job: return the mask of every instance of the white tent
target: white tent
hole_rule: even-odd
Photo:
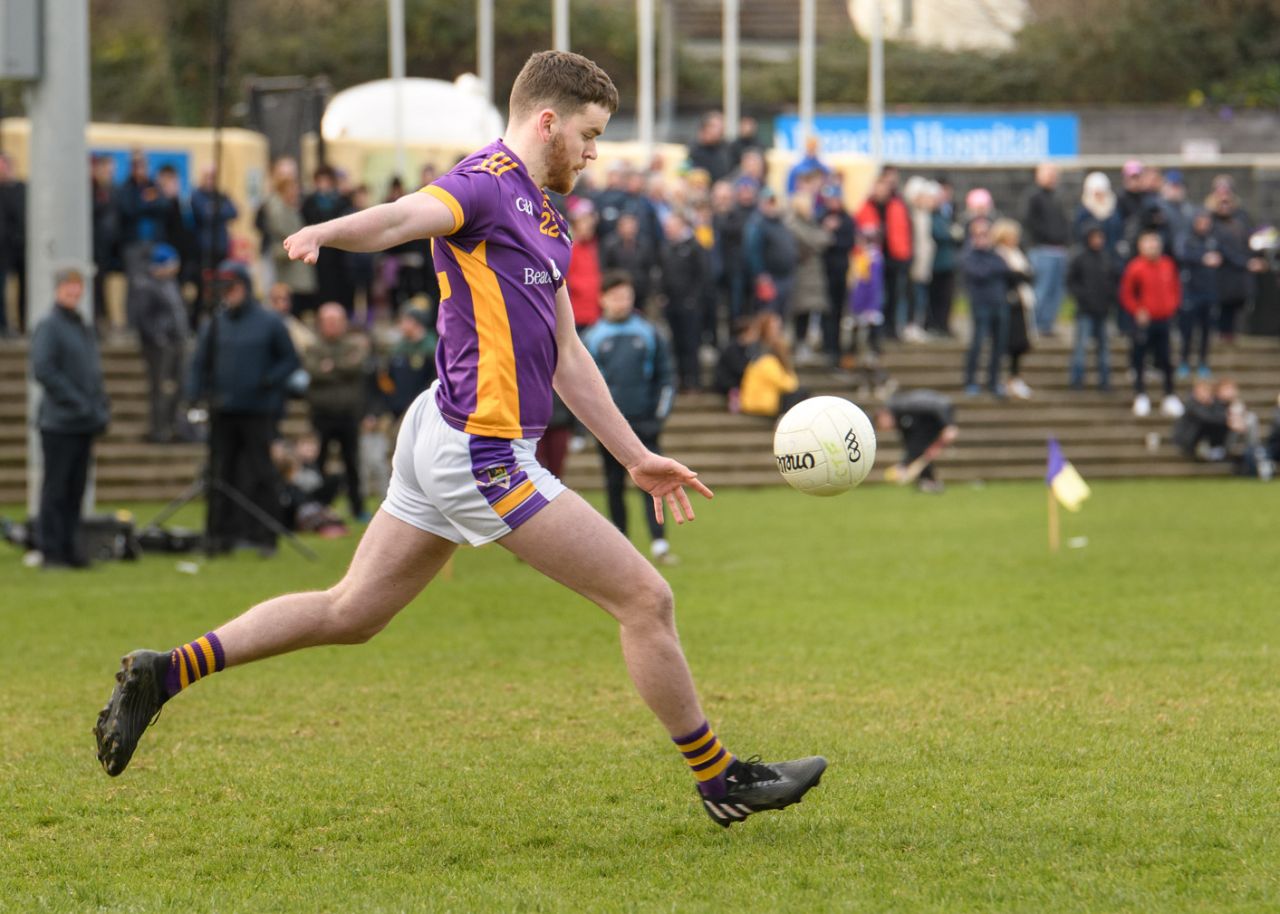
[[[434,144],[468,147],[484,146],[501,133],[505,125],[497,109],[486,101],[483,84],[474,75],[464,74],[452,83],[434,79],[406,78],[401,83],[401,111],[403,115],[403,142],[410,144]],[[395,81],[386,79],[365,83],[339,92],[329,103],[322,118],[321,131],[326,141],[348,139],[392,142],[396,140],[396,100]]]

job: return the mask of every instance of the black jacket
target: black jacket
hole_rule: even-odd
[[[1206,266],[1203,261],[1207,253],[1218,251],[1218,241],[1214,232],[1202,236],[1194,231],[1187,235],[1182,246],[1180,261],[1183,272],[1184,292],[1184,304],[1216,304],[1218,297],[1218,268]]]
[[[276,313],[265,310],[251,299],[236,309],[223,309],[201,327],[189,374],[188,391],[192,401],[208,397],[211,411],[247,415],[278,415],[283,408],[285,380],[301,365],[284,324]],[[216,326],[216,357],[210,377],[206,379],[206,366],[210,358],[211,330]]]
[[[53,312],[39,323],[31,340],[30,363],[32,375],[44,390],[38,413],[38,426],[45,431],[96,435],[105,429],[109,420],[109,401],[106,395],[99,353],[94,333],[83,321],[77,312],[55,305]]]
[[[950,399],[937,391],[924,389],[897,392],[891,396],[887,404],[911,459],[922,454],[938,437],[945,428],[956,423],[954,406]]]
[[[1223,302],[1241,301],[1247,298],[1250,290],[1250,279],[1246,268],[1251,255],[1248,244],[1250,234],[1249,221],[1238,212],[1227,216],[1215,215],[1214,232],[1223,261],[1217,275],[1219,300]]]
[[[706,145],[697,143],[689,148],[689,162],[692,167],[702,169],[708,172],[713,183],[726,177],[732,170],[736,164],[731,147],[723,141],[718,143]]]
[[[1065,207],[1058,199],[1055,192],[1038,186],[1028,199],[1025,213],[1024,226],[1028,247],[1045,246],[1065,247],[1070,242],[1070,227]]]
[[[1194,457],[1197,444],[1202,440],[1208,441],[1211,445],[1221,445],[1225,440],[1228,432],[1226,404],[1216,400],[1206,404],[1189,396],[1184,399],[1184,413],[1175,423],[1172,434],[1173,441],[1186,456]]]
[[[1107,317],[1115,307],[1119,276],[1115,265],[1104,247],[1100,252],[1086,248],[1076,255],[1069,264],[1065,285],[1077,302],[1077,312],[1094,317]]]
[[[706,252],[695,238],[690,236],[681,241],[668,244],[661,253],[659,263],[661,271],[661,287],[669,308],[697,309],[702,303],[709,272]]]
[[[626,272],[631,278],[635,293],[636,308],[641,308],[648,298],[651,288],[651,272],[656,260],[653,247],[643,233],[638,234],[633,242],[627,243],[616,232],[601,243],[599,254],[602,270],[617,269]]]

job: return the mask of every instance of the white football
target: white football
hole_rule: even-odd
[[[789,485],[806,494],[828,496],[840,494],[858,485],[867,477],[874,463],[876,452],[876,439],[873,424],[865,413],[849,400],[834,396],[817,396],[798,403],[781,418],[775,430],[774,449],[778,469]]]

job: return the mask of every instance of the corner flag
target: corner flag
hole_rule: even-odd
[[[1053,495],[1062,506],[1073,512],[1078,511],[1082,502],[1090,496],[1090,490],[1086,483],[1070,462],[1066,460],[1056,439],[1048,440],[1048,460],[1046,481]]]

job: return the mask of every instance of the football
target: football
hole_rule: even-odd
[[[855,487],[867,477],[874,463],[876,451],[876,438],[872,422],[858,406],[846,399],[834,396],[818,396],[801,401],[785,413],[776,427],[774,438],[774,453],[779,471],[790,486],[806,494],[824,496],[837,495]]]

